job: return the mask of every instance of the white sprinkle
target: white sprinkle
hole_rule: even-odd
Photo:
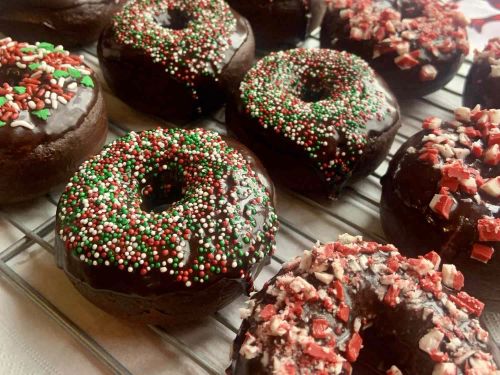
[[[22,120],[16,120],[11,123],[11,127],[20,127],[18,126],[24,127],[30,130],[32,130],[36,127],[34,125],[26,121]]]

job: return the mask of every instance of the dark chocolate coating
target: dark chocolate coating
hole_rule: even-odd
[[[398,246],[403,254],[413,256],[420,255],[433,249],[441,255],[443,263],[454,264],[465,276],[465,290],[484,302],[489,310],[500,311],[500,283],[497,277],[500,271],[499,242],[492,243],[495,253],[487,265],[471,258],[472,244],[477,241],[476,221],[484,215],[499,218],[500,201],[481,192],[481,198],[487,202],[487,206],[478,204],[470,195],[459,192],[453,193],[458,204],[451,214],[449,220],[442,219],[433,214],[428,205],[432,198],[439,190],[440,170],[418,160],[418,153],[407,153],[408,148],[413,146],[418,150],[422,143],[422,138],[430,131],[421,131],[409,139],[398,151],[392,160],[387,173],[382,179],[381,220],[384,231],[389,241]],[[500,166],[479,165],[475,162],[474,167],[479,169],[483,178],[498,176],[500,172]],[[465,159],[466,166],[472,159],[472,155]]]
[[[463,99],[464,106],[471,108],[475,107],[478,104],[485,108],[500,108],[500,77],[490,77],[491,66],[488,62],[488,58],[480,61],[475,62],[470,69],[465,83]]]
[[[270,255],[252,266],[248,265],[247,277],[242,278],[238,270],[230,270],[225,274],[214,276],[210,281],[203,284],[194,284],[189,288],[156,270],[149,272],[146,276],[135,273],[123,272],[114,267],[88,266],[73,254],[69,254],[62,239],[57,234],[55,243],[57,263],[65,272],[82,295],[104,310],[118,317],[149,324],[159,324],[172,327],[199,320],[221,309],[243,293],[249,293],[253,288],[253,281],[264,265],[269,264]],[[273,203],[275,200],[274,186],[262,164],[250,150],[233,139],[224,138],[227,143],[242,154],[268,191]],[[189,262],[198,257],[200,244],[196,238],[188,243]],[[60,228],[59,215],[57,214],[56,235]]]
[[[321,29],[320,40],[321,47],[347,51],[355,54],[361,57],[369,63],[373,69],[379,73],[386,81],[398,98],[418,98],[429,94],[440,89],[448,83],[454,77],[461,65],[464,59],[464,54],[459,50],[455,50],[448,54],[441,54],[437,57],[430,54],[426,55],[429,64],[433,65],[437,69],[438,73],[437,77],[433,80],[427,81],[421,81],[419,77],[420,65],[407,70],[403,70],[395,64],[394,59],[399,56],[396,51],[384,54],[374,59],[373,52],[375,42],[372,39],[359,41],[350,38],[350,30],[348,22],[340,17],[340,10],[328,8],[324,17]]]
[[[59,184],[65,183],[87,157],[99,151],[106,140],[108,126],[104,100],[97,78],[93,77],[96,85],[94,89],[79,87],[75,97],[65,105],[61,105],[45,122],[31,115],[30,121],[35,125],[35,129],[31,130],[22,127],[12,128],[9,124],[0,128],[0,166],[2,173],[0,180],[0,204],[5,204],[32,199],[48,192],[53,187]]]
[[[19,40],[23,40],[34,43],[41,40],[70,47],[88,44],[97,40],[102,30],[108,23],[115,12],[121,8],[125,1],[121,0],[2,0],[0,4],[0,32]]]
[[[253,64],[255,49],[253,34],[249,22],[238,14],[234,13],[237,20],[237,25],[230,38],[233,43],[226,52],[223,67],[218,77],[206,76],[197,76],[194,84],[198,94],[199,100],[194,99],[190,88],[184,83],[174,78],[167,73],[163,65],[153,62],[151,58],[141,50],[128,45],[117,43],[114,36],[114,31],[112,27],[105,29],[100,38],[98,46],[98,53],[101,69],[106,80],[117,96],[132,106],[140,110],[160,117],[178,124],[183,124],[202,114],[209,113],[222,105],[228,92],[234,91],[246,72]]]
[[[309,12],[305,0],[227,0],[228,4],[248,19],[255,34],[256,43],[257,49],[270,50],[284,49],[292,47],[305,39],[308,25],[308,16]]]
[[[326,181],[315,160],[310,158],[305,150],[292,141],[278,134],[270,127],[266,129],[261,126],[258,120],[246,113],[243,103],[239,95],[235,95],[228,103],[226,109],[226,123],[230,130],[234,132],[241,141],[255,152],[263,162],[275,181],[279,181],[285,186],[296,191],[329,197],[337,195],[343,186],[333,186]],[[380,121],[373,119],[366,124],[366,132],[368,136],[368,142],[364,149],[363,154],[358,160],[347,183],[352,183],[365,177],[375,170],[384,159],[388,152],[400,125],[399,105],[383,80],[377,77],[377,83],[382,91],[391,110],[391,114]],[[331,141],[336,144],[338,140]]]

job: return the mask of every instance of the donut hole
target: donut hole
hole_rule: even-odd
[[[16,66],[4,66],[0,68],[0,73],[2,76],[2,81],[12,87],[20,85],[19,84],[23,78],[23,72]]]
[[[173,30],[181,30],[186,28],[191,20],[190,15],[186,12],[182,10],[176,8],[169,10],[153,16],[155,22],[161,26],[161,27]]]
[[[181,199],[184,195],[184,186],[182,174],[172,171],[161,172],[146,177],[146,181],[141,190],[142,201],[141,206],[142,210],[153,213],[159,213],[168,210],[173,204]]]
[[[419,17],[423,16],[423,12],[424,8],[422,2],[416,2],[412,0],[401,0],[397,2],[397,5],[398,9],[401,14],[402,19],[410,19]]]
[[[325,84],[316,79],[304,77],[301,84],[297,85],[298,87],[297,97],[304,102],[311,103],[317,102],[331,98],[331,88],[327,88]]]

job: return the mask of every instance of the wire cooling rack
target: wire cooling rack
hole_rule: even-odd
[[[221,374],[228,365],[231,345],[240,323],[238,310],[245,300],[243,296],[218,313],[192,328],[169,331],[157,326],[140,326],[118,320],[99,310],[81,297],[55,265],[53,245],[56,207],[60,191],[56,191],[36,201],[0,209],[0,276],[23,297],[40,309],[36,312],[49,317],[76,341],[77,347],[98,364],[96,372],[124,374],[204,374]],[[430,115],[452,118],[454,108],[460,106],[464,80],[471,63],[466,61],[458,74],[445,88],[422,99],[402,102],[403,126],[397,135],[388,157],[376,171],[364,180],[346,189],[338,201],[317,201],[278,186],[278,211],[281,230],[278,236],[278,249],[270,264],[264,268],[256,283],[258,288],[278,270],[283,262],[307,248],[314,242],[334,240],[340,234],[346,232],[363,235],[365,239],[385,241],[378,217],[379,202],[381,189],[379,179],[386,171],[388,161],[403,142],[420,129],[421,120]],[[168,124],[135,111],[116,98],[103,81],[94,46],[73,52],[83,55],[86,61],[98,74],[102,82],[109,113],[110,127],[108,142],[132,130],[139,131]],[[224,133],[224,110],[222,109],[212,115],[192,122],[187,126],[210,128]],[[500,345],[500,317],[486,312],[484,321],[496,343]],[[302,44],[306,47],[316,47],[319,43],[317,34]],[[42,319],[39,314],[30,319]]]

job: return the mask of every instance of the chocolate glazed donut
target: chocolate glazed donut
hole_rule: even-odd
[[[274,237],[277,229],[277,217],[274,211],[274,187],[258,159],[245,147],[233,140],[222,138],[216,133],[200,129],[188,130],[167,130],[159,129],[138,134],[133,133],[107,146],[102,153],[84,164],[67,187],[59,202],[56,226],[57,234],[56,246],[58,263],[81,293],[92,302],[112,314],[135,321],[173,326],[201,319],[225,306],[240,294],[251,291],[254,278],[263,265],[267,264],[275,247]]]
[[[479,104],[485,108],[500,108],[500,37],[491,39],[485,48],[482,52],[475,51],[474,62],[468,74],[465,85],[463,100],[465,106],[471,108]]]
[[[500,170],[499,165],[500,161],[498,125],[500,121],[500,111],[461,108],[456,110],[456,120],[446,122],[432,116],[424,122],[424,130],[410,138],[400,149],[393,158],[387,173],[382,179],[381,219],[384,231],[389,240],[413,256],[428,250],[436,250],[445,262],[456,264],[468,280],[464,288],[482,300],[490,310],[500,312],[500,284],[497,276],[500,271]]]
[[[179,2],[168,0],[159,0],[155,2],[132,1],[116,16],[113,24],[102,33],[98,46],[99,61],[106,80],[118,97],[140,110],[180,124],[218,108],[224,103],[226,95],[236,89],[243,76],[253,63],[255,47],[253,35],[249,22],[227,6],[222,0],[209,2],[184,0]],[[146,26],[137,32],[136,22],[143,22]],[[169,3],[173,3],[173,9],[168,9]],[[138,33],[142,36],[140,40],[136,38]],[[150,34],[155,34],[154,39],[150,39]]]
[[[50,41],[55,44],[62,44],[68,47],[78,46],[88,44],[97,40],[102,30],[111,19],[112,15],[122,7],[125,2],[124,0],[8,0],[2,0],[0,4],[0,32],[18,39],[33,42],[40,40]]]
[[[345,1],[331,1],[322,24],[320,39],[322,48],[331,48],[351,52],[365,59],[387,82],[398,98],[415,98],[429,94],[441,88],[449,82],[457,72],[469,50],[466,28],[468,21],[464,15],[456,10],[457,6],[451,2],[442,4],[438,1],[414,0],[383,1],[379,0],[354,0],[348,8]]]
[[[34,45],[15,42],[8,38],[0,41],[0,61],[2,65],[0,70],[0,167],[2,171],[0,182],[0,204],[12,203],[33,198],[44,194],[56,185],[65,183],[83,160],[99,150],[105,142],[107,131],[107,118],[101,89],[95,76],[88,67],[83,64],[80,57],[71,55],[59,47],[55,48],[50,43],[38,43]],[[19,57],[18,65],[13,64],[15,56]]]
[[[288,51],[273,53],[263,59],[249,71],[241,84],[239,94],[232,97],[226,108],[226,121],[229,128],[237,135],[239,139],[256,153],[274,178],[293,190],[336,198],[344,185],[365,177],[379,165],[387,153],[400,125],[399,106],[387,86],[368,66],[365,62],[355,56],[330,50],[297,49]]]

